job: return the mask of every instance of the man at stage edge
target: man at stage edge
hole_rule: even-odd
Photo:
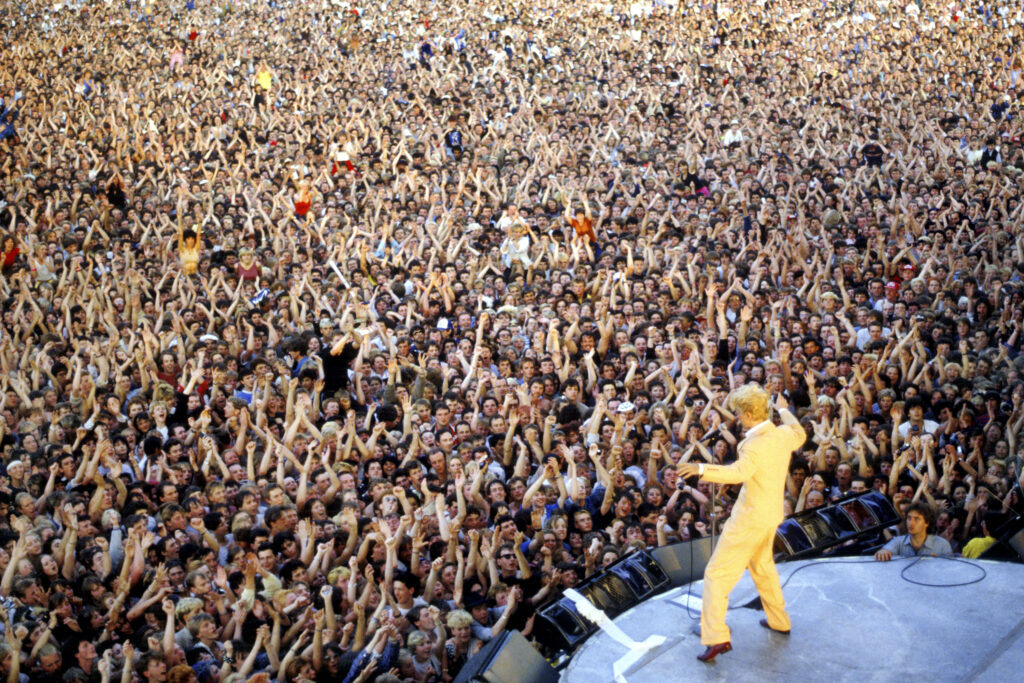
[[[928,533],[933,526],[935,519],[934,509],[927,503],[919,501],[910,505],[907,512],[906,519],[908,533],[891,539],[883,548],[876,552],[875,559],[883,562],[891,560],[893,556],[932,556],[953,555],[951,544],[944,538]]]

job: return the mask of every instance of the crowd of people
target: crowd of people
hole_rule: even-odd
[[[793,456],[786,511],[801,511],[868,488],[889,495],[901,514],[922,501],[936,511],[934,534],[972,555],[993,542],[993,529],[1021,509],[1023,232],[1021,114],[1024,23],[1019,4],[995,2],[772,0],[716,3],[390,0],[378,6],[326,2],[27,0],[0,8],[4,47],[0,62],[0,366],[2,461],[0,484],[0,672],[10,681],[451,681],[482,644],[509,628],[532,634],[535,612],[558,594],[629,552],[703,536],[727,519],[739,488],[679,479],[680,462],[730,463],[742,434],[725,398],[745,383],[759,383],[800,418],[809,439]]]

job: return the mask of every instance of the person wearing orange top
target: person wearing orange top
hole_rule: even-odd
[[[582,202],[581,206],[576,209],[575,213],[572,211],[570,197],[566,196],[565,209],[565,219],[574,230],[577,237],[596,247],[597,241],[597,237],[594,228],[594,222],[590,208],[585,196],[580,192],[580,198]]]

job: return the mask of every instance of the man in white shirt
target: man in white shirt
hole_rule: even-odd
[[[507,269],[516,264],[521,264],[524,270],[529,268],[531,262],[529,254],[530,248],[530,240],[526,223],[520,217],[518,221],[510,223],[506,239],[502,243],[500,247],[503,263]]]
[[[730,126],[722,138],[722,144],[726,147],[743,142],[744,136],[740,128],[740,122],[735,119],[731,121]]]
[[[897,429],[901,439],[906,440],[911,437],[925,434],[934,435],[941,425],[933,420],[924,419],[924,411],[920,398],[914,397],[907,401],[905,407],[908,420],[900,424]]]
[[[512,225],[517,224],[521,224],[525,229],[526,225],[524,218],[519,213],[518,207],[514,204],[510,204],[502,215],[497,224],[497,228],[503,232],[507,232]]]

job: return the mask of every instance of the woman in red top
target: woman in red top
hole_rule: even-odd
[[[236,267],[236,271],[237,275],[240,280],[255,281],[259,276],[260,263],[256,262],[252,250],[248,247],[243,247],[239,252],[239,261]]]
[[[303,180],[299,185],[299,190],[295,199],[295,209],[296,215],[300,218],[304,218],[308,212],[311,206],[311,201],[312,195],[308,181]]]
[[[8,235],[3,239],[2,250],[0,250],[0,267],[4,274],[8,274],[13,268],[21,251],[15,239],[12,235]]]

